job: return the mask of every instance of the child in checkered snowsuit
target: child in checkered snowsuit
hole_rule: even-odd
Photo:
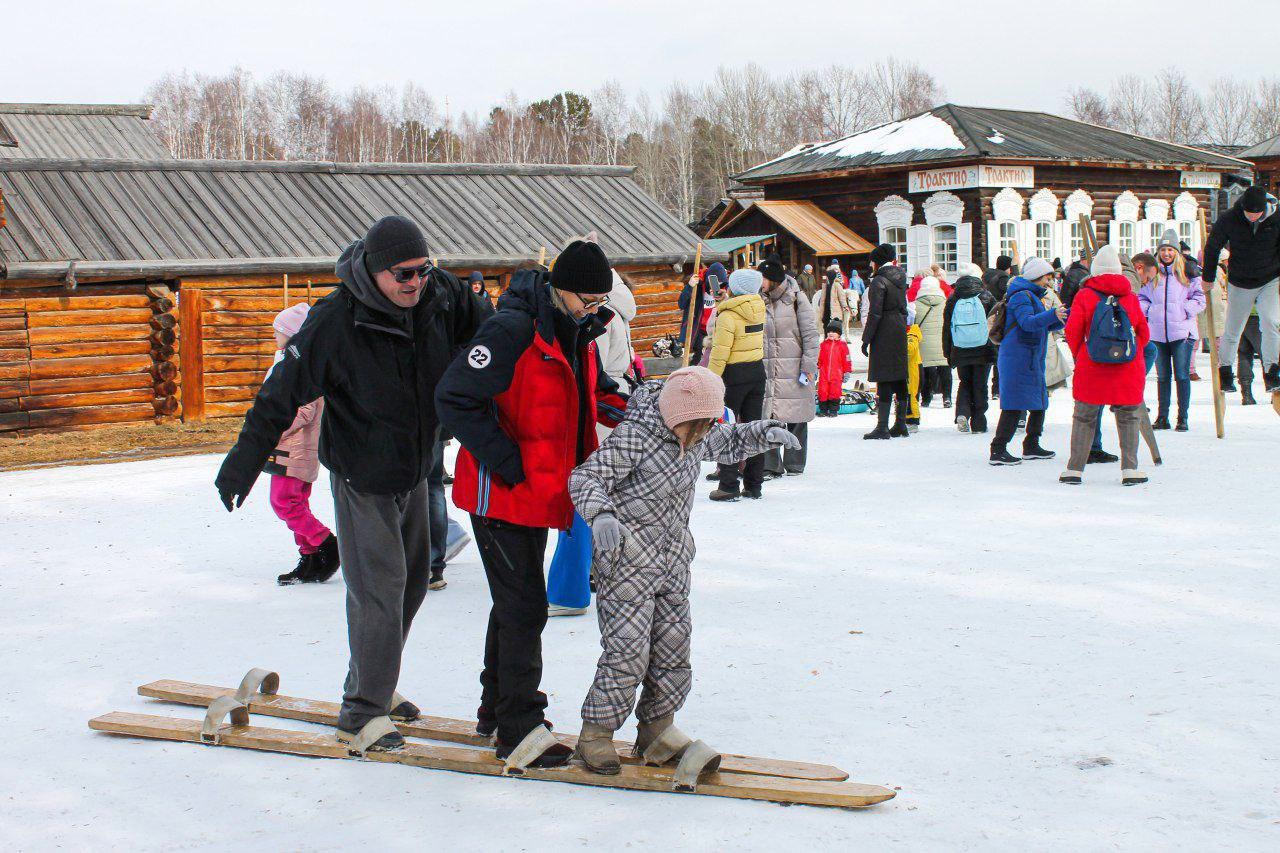
[[[611,738],[630,714],[641,683],[644,689],[636,712],[639,723],[638,752],[671,725],[675,713],[684,703],[691,688],[689,591],[691,562],[696,551],[688,523],[702,461],[733,464],[795,440],[782,422],[767,420],[731,425],[715,423],[724,411],[724,382],[712,372],[697,366],[678,370],[664,382],[644,382],[631,397],[625,419],[599,449],[572,472],[568,488],[576,510],[592,526],[598,614],[603,650],[593,684],[582,707],[583,731],[578,750],[590,770],[616,774],[620,766]]]

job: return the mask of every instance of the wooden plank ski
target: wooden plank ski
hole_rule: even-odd
[[[721,766],[725,772],[821,781],[846,781],[850,775],[835,766],[724,754]],[[340,707],[337,703],[271,694],[257,693],[248,702],[250,713],[272,717],[317,723],[336,727]],[[489,746],[489,740],[475,733],[475,722],[424,715],[415,722],[396,724],[404,736],[479,746]],[[141,696],[187,705],[206,707],[214,700],[222,696],[234,696],[236,689],[170,680],[161,680],[138,687]],[[632,743],[617,741],[615,745],[624,764],[641,765],[641,759],[630,756]],[[576,746],[577,736],[557,733],[556,738],[571,748]]]
[[[724,772],[710,773],[699,783],[695,794],[782,803],[849,808],[867,807],[893,798],[896,792],[886,787],[856,783],[791,779]],[[310,733],[231,724],[218,729],[218,745],[280,753],[327,758],[351,758],[346,747],[338,743],[332,734]],[[492,776],[504,776],[503,765],[489,750],[409,742],[403,750],[390,753],[368,753],[365,760]],[[635,790],[672,792],[672,767],[624,766],[618,776],[603,776],[574,765],[551,769],[526,768],[520,778]],[[201,736],[202,721],[114,711],[89,721],[89,728],[101,732],[170,741],[204,743]]]

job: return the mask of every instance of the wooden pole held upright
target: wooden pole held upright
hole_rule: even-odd
[[[545,246],[541,246],[539,250],[538,262],[539,266],[546,266],[546,259],[547,251]]]
[[[288,273],[283,274],[283,308],[288,308],[288,294],[289,288]]]
[[[1225,438],[1225,396],[1222,390],[1219,369],[1220,363],[1216,335],[1216,319],[1212,296],[1213,289],[1217,288],[1217,281],[1206,283],[1202,281],[1202,287],[1205,291],[1207,315],[1210,335],[1215,338],[1210,344],[1211,380],[1214,405],[1215,424],[1217,439]],[[1209,233],[1204,208],[1199,209],[1199,221],[1202,237],[1201,243],[1202,247],[1207,244]]]
[[[1079,223],[1086,264],[1091,266],[1094,254],[1096,250],[1096,236],[1093,232],[1089,218],[1083,212],[1079,216]]]
[[[691,346],[694,335],[694,327],[701,308],[699,297],[700,286],[694,285],[684,316],[685,333],[683,342],[682,366],[688,366],[691,353]],[[700,240],[696,246],[693,268],[693,275],[697,276],[700,268],[703,245]]]
[[[312,293],[312,280],[308,277],[306,285],[307,289],[306,292],[306,296],[307,304],[309,305],[313,304]]]

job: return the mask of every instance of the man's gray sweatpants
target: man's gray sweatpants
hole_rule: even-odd
[[[1220,365],[1228,367],[1236,362],[1240,338],[1251,313],[1256,304],[1259,319],[1262,357],[1264,370],[1280,361],[1280,279],[1276,279],[1257,289],[1247,289],[1228,284],[1227,307],[1223,334],[1219,348]]]
[[[424,598],[430,573],[430,536],[428,490],[425,480],[409,492],[394,494],[370,494],[357,491],[335,474],[330,474],[339,549],[347,592],[346,603],[350,658],[338,728],[354,733],[375,717],[387,715],[399,678],[402,651],[413,619]]]

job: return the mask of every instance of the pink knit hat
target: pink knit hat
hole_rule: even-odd
[[[674,371],[666,380],[658,398],[658,407],[666,426],[672,429],[679,424],[704,418],[717,419],[723,415],[725,387],[721,378],[707,368],[699,366],[690,366]]]
[[[310,306],[306,303],[298,303],[279,312],[274,319],[272,325],[274,330],[289,337],[293,337],[298,331],[307,317]]]

